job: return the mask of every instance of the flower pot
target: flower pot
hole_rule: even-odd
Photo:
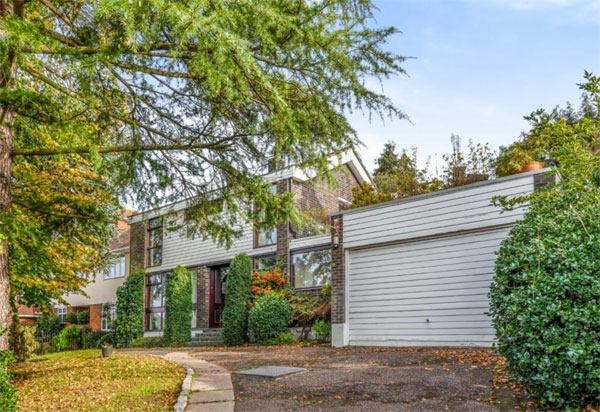
[[[105,346],[107,347],[102,347],[102,356],[105,358],[107,358],[111,356],[114,350],[114,347],[112,346]]]
[[[516,173],[522,173],[543,169],[544,167],[544,162],[534,161],[530,161],[525,164],[525,165],[521,170]]]

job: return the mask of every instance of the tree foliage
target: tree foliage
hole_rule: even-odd
[[[165,324],[163,334],[163,345],[173,347],[182,346],[191,339],[191,327],[193,306],[192,297],[192,289],[191,274],[188,270],[181,266],[177,266],[167,277],[167,281],[165,295]]]
[[[249,303],[251,299],[252,281],[252,261],[246,254],[240,254],[234,258],[231,262],[227,278],[226,287],[225,308],[223,312],[223,325],[222,334],[223,342],[227,345],[240,345],[247,341],[247,334]]]
[[[523,134],[520,140],[507,147],[501,148],[497,163],[497,175],[502,176],[509,175],[521,170],[528,161],[556,162],[561,165],[571,165],[569,169],[574,170],[571,166],[586,161],[590,155],[585,153],[580,161],[572,157],[575,153],[581,154],[587,150],[592,154],[597,153],[600,148],[598,141],[598,127],[600,92],[600,77],[596,76],[589,72],[584,73],[585,82],[578,85],[582,92],[582,100],[580,109],[576,112],[569,103],[565,109],[556,108],[550,113],[541,108],[524,117],[531,123],[531,129]],[[570,149],[576,147],[584,150],[575,152]]]
[[[117,289],[117,316],[115,320],[115,339],[117,347],[129,347],[133,340],[143,336],[144,326],[143,302],[145,271],[139,271],[130,274],[122,285]]]
[[[239,233],[239,223],[255,221],[259,212],[267,227],[289,219],[300,226],[302,216],[295,211],[292,194],[277,196],[269,192],[260,176],[270,156],[282,164],[293,163],[315,170],[320,176],[328,173],[327,156],[357,144],[357,138],[344,114],[355,107],[377,115],[404,116],[386,96],[365,86],[364,78],[382,78],[402,72],[403,58],[381,48],[396,29],[369,27],[374,7],[369,0],[224,2],[201,0],[165,2],[161,0],[55,1],[7,0],[0,9],[0,168],[4,178],[0,185],[0,232],[5,240],[0,249],[0,292],[6,291],[7,247],[11,256],[11,286],[26,304],[44,305],[67,292],[78,291],[86,283],[75,275],[102,263],[101,253],[110,238],[106,223],[116,215],[115,193],[143,208],[189,197],[188,232],[212,238],[228,246]],[[0,328],[8,322],[9,296],[0,293]]]

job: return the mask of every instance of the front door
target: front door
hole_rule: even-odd
[[[222,317],[225,304],[225,284],[227,275],[229,270],[229,266],[220,266],[216,267],[212,267],[210,274],[210,306],[209,327],[222,327]]]

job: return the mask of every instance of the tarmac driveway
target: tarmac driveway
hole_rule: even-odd
[[[510,411],[518,409],[519,401],[509,388],[495,388],[493,382],[497,359],[493,357],[490,351],[482,349],[376,348],[345,348],[284,346],[280,347],[249,347],[202,349],[189,354],[219,365],[231,371],[236,399],[236,411],[242,412],[301,411],[366,411],[370,412],[405,411],[415,412],[426,411],[448,411],[465,412]],[[308,371],[275,379],[240,375],[234,372],[266,365],[303,367]]]

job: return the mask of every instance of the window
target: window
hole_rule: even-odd
[[[163,330],[164,312],[165,289],[167,274],[160,274],[151,274],[147,276],[146,285],[146,298],[147,306],[146,310],[147,314],[147,330]]]
[[[89,276],[88,273],[84,272],[78,272],[77,271],[76,276],[82,279],[88,280]]]
[[[254,269],[257,270],[266,270],[276,266],[277,264],[277,258],[274,254],[270,256],[262,256],[254,258]]]
[[[60,319],[60,323],[62,324],[65,323],[64,318],[67,312],[67,308],[65,307],[56,307],[55,310],[56,316]]]
[[[125,256],[120,256],[112,266],[106,269],[104,275],[104,279],[108,279],[119,278],[125,276]]]
[[[102,306],[102,310],[101,331],[111,331],[115,329],[115,322],[117,313],[116,312],[116,303],[104,303]]]
[[[292,253],[292,270],[295,288],[307,288],[320,287],[329,282],[331,273],[331,251],[328,247],[327,249],[317,249]]]
[[[277,228],[267,229],[262,222],[257,222],[257,228],[255,232],[255,247],[258,247],[276,244],[277,240]],[[273,194],[277,194],[277,188],[276,184],[272,184],[274,185],[269,186],[269,192]]]
[[[149,220],[148,225],[148,237],[147,260],[147,267],[158,266],[162,264],[162,255],[163,235],[162,218],[157,218]]]

